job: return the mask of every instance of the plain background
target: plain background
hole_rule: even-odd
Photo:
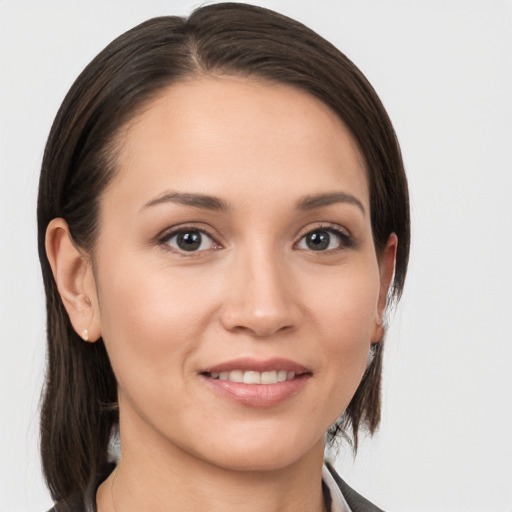
[[[402,304],[393,317],[386,347],[383,422],[378,436],[365,440],[355,461],[343,448],[336,465],[349,483],[381,507],[395,512],[460,511],[512,512],[512,342],[511,338],[512,276],[512,0],[326,0],[322,1],[262,0],[257,3],[285,13],[309,25],[340,48],[362,69],[379,93],[396,127],[408,171],[412,198],[413,244],[410,272]],[[44,303],[36,250],[35,207],[39,167],[45,140],[60,102],[80,70],[115,36],[147,18],[165,14],[186,14],[201,3],[192,0],[56,1],[0,0],[0,315],[1,343],[0,370],[0,512],[43,512],[51,503],[40,474],[38,452],[38,404],[44,366]]]

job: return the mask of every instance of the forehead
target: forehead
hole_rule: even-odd
[[[290,86],[235,77],[205,77],[175,84],[166,89],[126,126],[121,137],[122,143],[117,162],[118,171],[113,188],[127,194],[150,198],[166,189],[177,189],[219,195],[231,194],[235,197],[254,189],[265,190],[269,195],[286,192],[294,196],[327,191],[334,188],[346,189],[357,194],[364,205],[368,207],[368,185],[363,159],[352,136],[335,112],[310,94]]]

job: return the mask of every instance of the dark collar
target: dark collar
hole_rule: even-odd
[[[330,463],[326,462],[326,466],[339,487],[349,506],[352,512],[383,512],[383,510],[377,507],[355,491],[344,482],[334,469]]]

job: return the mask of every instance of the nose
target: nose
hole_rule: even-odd
[[[259,251],[250,255],[242,256],[231,266],[227,286],[229,290],[228,299],[224,303],[221,315],[221,320],[224,328],[232,332],[242,332],[254,337],[262,338],[271,336],[281,332],[294,330],[299,326],[302,315],[298,300],[293,277],[282,260],[268,252]]]

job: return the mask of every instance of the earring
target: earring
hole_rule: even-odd
[[[84,329],[82,333],[82,339],[86,342],[90,341],[89,340],[88,330],[86,329]]]

